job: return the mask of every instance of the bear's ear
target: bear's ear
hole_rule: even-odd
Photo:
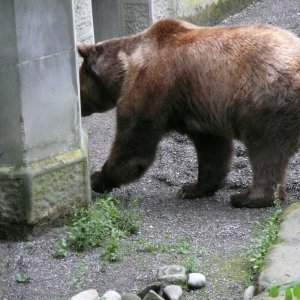
[[[95,47],[94,45],[89,45],[81,43],[79,43],[77,44],[77,48],[79,55],[83,58],[88,58],[93,51],[94,51]]]

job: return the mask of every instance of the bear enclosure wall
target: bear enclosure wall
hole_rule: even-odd
[[[199,25],[211,25],[215,24],[225,17],[258,0],[74,0],[78,8],[77,13],[77,36],[78,40],[83,42],[95,39],[96,42],[116,37],[133,34],[143,30],[156,21],[160,19],[173,17],[183,19]],[[91,18],[88,22],[89,15]]]

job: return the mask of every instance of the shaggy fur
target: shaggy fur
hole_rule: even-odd
[[[183,186],[179,193],[182,198],[199,198],[213,195],[223,184],[230,167],[232,152],[232,139],[239,139],[246,145],[253,171],[253,183],[248,192],[231,196],[232,205],[238,207],[264,207],[274,205],[274,189],[280,184],[279,194],[282,199],[285,195],[284,182],[286,168],[290,157],[297,151],[300,141],[300,40],[290,32],[267,25],[215,28],[198,27],[185,22],[170,19],[160,21],[137,35],[105,41],[95,45],[78,45],[78,50],[84,60],[80,69],[81,107],[83,116],[117,107],[117,132],[110,155],[101,171],[92,174],[92,188],[98,192],[103,192],[130,182],[140,177],[154,160],[157,145],[164,134],[172,129],[188,135],[194,143],[197,152],[199,168],[197,182]]]

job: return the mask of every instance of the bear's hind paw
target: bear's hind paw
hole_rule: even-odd
[[[214,195],[218,188],[204,189],[197,183],[187,184],[186,184],[178,191],[177,196],[178,198],[183,199],[193,199],[206,197],[210,197]]]

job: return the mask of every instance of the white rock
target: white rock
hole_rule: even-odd
[[[163,291],[168,300],[179,300],[181,297],[183,292],[181,287],[177,285],[169,285],[164,288],[163,287]]]
[[[101,300],[103,299],[104,300],[121,300],[121,295],[115,291],[111,290],[107,291],[101,298]]]
[[[254,297],[255,293],[255,286],[251,285],[253,286],[250,286],[245,290],[243,298],[245,300],[250,300]]]
[[[206,279],[204,275],[200,273],[190,273],[188,276],[188,285],[192,288],[200,288],[204,287],[206,283]]]
[[[71,300],[98,300],[99,296],[97,290],[93,289],[89,289],[91,290],[87,290],[80,293],[72,297]]]

